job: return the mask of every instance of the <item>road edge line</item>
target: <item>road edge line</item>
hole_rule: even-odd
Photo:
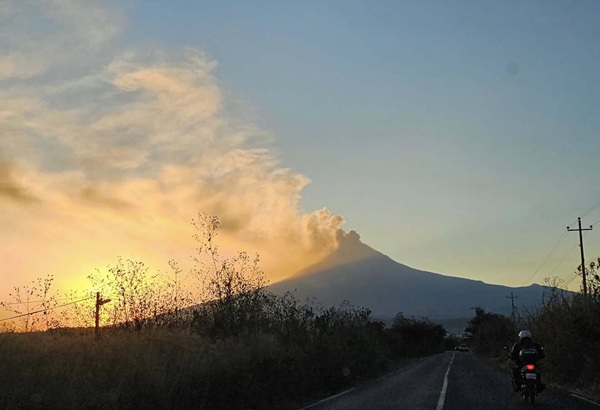
[[[587,402],[596,406],[600,407],[600,403],[597,402],[580,395],[576,393],[570,393],[570,395],[583,401]]]
[[[438,401],[437,405],[436,410],[442,410],[444,406],[445,398],[447,390],[448,382],[448,376],[454,359],[456,355],[456,352],[454,352],[449,364],[448,368],[445,374],[442,388]]]
[[[300,409],[298,410],[306,410],[323,403],[348,393],[356,389],[356,387],[354,387],[334,395],[321,400],[311,404],[307,406]]]

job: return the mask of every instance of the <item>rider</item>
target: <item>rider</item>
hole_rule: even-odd
[[[520,379],[521,379],[520,370],[525,363],[523,363],[520,353],[522,349],[535,349],[537,352],[537,359],[543,359],[545,355],[543,348],[539,343],[533,342],[531,332],[528,330],[523,330],[519,332],[518,336],[520,340],[511,348],[510,358],[516,363],[516,367],[513,368],[513,383],[515,391],[519,391]],[[539,389],[538,393],[542,391],[545,387],[545,384],[541,382],[541,374],[538,383]]]

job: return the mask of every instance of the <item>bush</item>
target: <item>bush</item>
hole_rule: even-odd
[[[393,358],[424,355],[443,350],[444,329],[426,320],[408,319],[399,314],[391,329],[385,329],[384,324],[372,320],[370,310],[345,303],[325,309],[311,302],[302,303],[289,293],[281,297],[268,292],[258,257],[250,258],[244,251],[231,258],[220,258],[215,241],[218,218],[201,215],[200,221],[194,224],[201,234],[196,236],[199,245],[194,274],[202,284],[200,301],[192,305],[191,292],[181,287],[178,265],[171,263],[175,276],[172,282],[151,274],[142,263],[122,259],[103,276],[99,273],[89,276],[97,290],[113,301],[104,311],[109,317],[97,341],[88,323],[79,329],[61,328],[48,333],[0,334],[0,408],[129,409],[215,409],[272,408],[343,389],[359,380],[378,375]],[[76,305],[73,314],[82,313],[86,323],[91,318],[89,306]],[[25,328],[30,330],[33,322],[27,321]]]
[[[473,352],[490,357],[498,357],[505,356],[504,347],[510,347],[514,340],[517,331],[515,326],[511,319],[503,315],[485,312],[485,310],[478,307],[476,309],[474,318],[470,320],[469,325],[466,330],[472,334],[470,341],[470,347]]]
[[[590,296],[585,297],[581,294],[570,294],[554,288],[546,299],[542,307],[526,316],[525,321],[532,331],[538,341],[543,344],[546,352],[545,367],[547,374],[550,379],[559,383],[582,387],[590,386],[600,383],[600,377],[597,371],[600,367],[600,352],[597,347],[600,339],[600,301]]]
[[[131,332],[128,328],[105,330],[101,339],[96,340],[91,330],[32,333],[8,333],[0,335],[0,409],[26,408],[31,409],[56,408],[73,409],[86,408],[107,409],[120,408],[187,409],[191,408],[208,409],[273,408],[325,393],[332,393],[362,378],[378,374],[385,362],[379,336],[382,326],[369,320],[369,311],[344,305],[339,307],[322,310],[302,328],[296,328],[303,335],[294,341],[279,333],[230,337],[215,341],[187,330],[146,328],[139,332]]]
[[[407,318],[400,313],[395,318],[391,328],[386,330],[385,335],[387,343],[391,350],[397,355],[403,357],[410,357],[427,355],[443,351],[445,349],[444,338],[446,332],[442,326],[434,323],[425,318],[421,319]]]

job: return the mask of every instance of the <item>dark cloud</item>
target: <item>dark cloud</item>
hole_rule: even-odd
[[[5,200],[17,202],[24,204],[32,204],[42,202],[39,198],[29,193],[26,187],[19,183],[14,177],[12,168],[9,165],[0,165],[0,200]]]

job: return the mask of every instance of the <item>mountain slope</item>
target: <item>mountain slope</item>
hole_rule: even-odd
[[[510,315],[511,309],[510,299],[506,297],[512,292],[518,296],[514,303],[522,310],[541,304],[545,287],[537,285],[517,288],[487,284],[483,282],[422,271],[401,264],[362,243],[357,233],[351,232],[340,237],[338,250],[322,261],[283,281],[271,285],[269,289],[278,295],[292,290],[299,299],[314,297],[325,306],[337,305],[346,299],[353,304],[371,309],[375,317],[389,318],[400,312],[409,316],[426,316],[432,319],[447,319],[473,316],[473,307],[481,307],[488,311]]]

